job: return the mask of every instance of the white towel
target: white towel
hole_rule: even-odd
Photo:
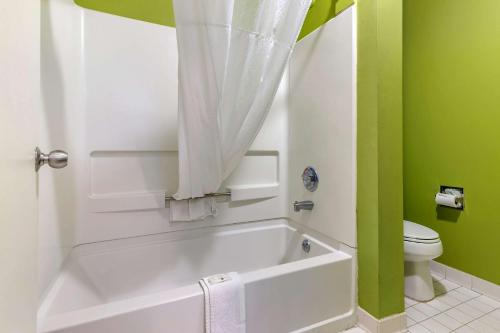
[[[170,200],[170,209],[169,207],[170,215],[170,220],[171,222],[178,221],[190,221],[189,216],[189,201],[187,200]]]
[[[204,292],[205,304],[205,333],[245,333],[245,299],[244,286],[238,273],[232,272],[231,273],[219,274],[201,279],[199,282]]]
[[[216,207],[216,202],[214,197],[208,197],[204,198],[199,198],[183,200],[170,200],[170,221],[173,222],[189,221],[202,220],[209,216],[215,216],[217,212]]]
[[[216,204],[215,197],[207,197],[205,198],[198,198],[189,200],[189,212],[191,220],[199,220],[204,219],[209,216],[215,216],[217,212],[216,209]]]

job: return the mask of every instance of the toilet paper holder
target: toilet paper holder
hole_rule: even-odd
[[[439,206],[443,206],[452,208],[460,210],[464,210],[464,189],[461,187],[448,186],[440,185],[440,192],[436,196],[436,202]]]

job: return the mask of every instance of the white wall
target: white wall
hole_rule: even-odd
[[[289,184],[291,200],[312,200],[315,204],[313,211],[297,213],[290,209],[290,218],[352,247],[356,246],[356,119],[355,97],[356,55],[355,49],[356,40],[354,7],[351,7],[302,40],[297,44],[290,63],[289,122]],[[306,166],[314,166],[319,174],[320,181],[317,191],[312,193],[305,190],[300,176]]]
[[[40,2],[30,0],[0,1],[0,147],[2,154],[0,167],[0,332],[34,332],[36,324],[36,295],[37,205],[36,174],[34,170],[34,148],[37,144],[38,136],[40,89],[40,61],[39,57],[40,47],[39,37],[40,31]]]

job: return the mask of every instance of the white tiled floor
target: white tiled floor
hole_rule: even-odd
[[[406,297],[405,302],[408,332],[415,333],[446,333],[450,332],[465,333],[500,333],[500,302],[494,300],[471,290],[437,276],[434,279],[434,286],[436,297],[432,300],[428,302],[418,302]],[[365,333],[367,332],[357,326],[342,333]]]
[[[470,333],[500,333],[500,303],[492,299],[444,279],[436,277],[434,281],[434,285],[436,296],[433,300],[424,303],[405,298],[408,331],[412,333],[445,333],[449,332]]]

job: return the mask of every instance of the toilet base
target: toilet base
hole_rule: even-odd
[[[426,260],[427,261],[405,261],[405,295],[408,297],[418,301],[428,301],[434,298],[435,295],[434,290],[433,283],[430,271],[430,261]]]

